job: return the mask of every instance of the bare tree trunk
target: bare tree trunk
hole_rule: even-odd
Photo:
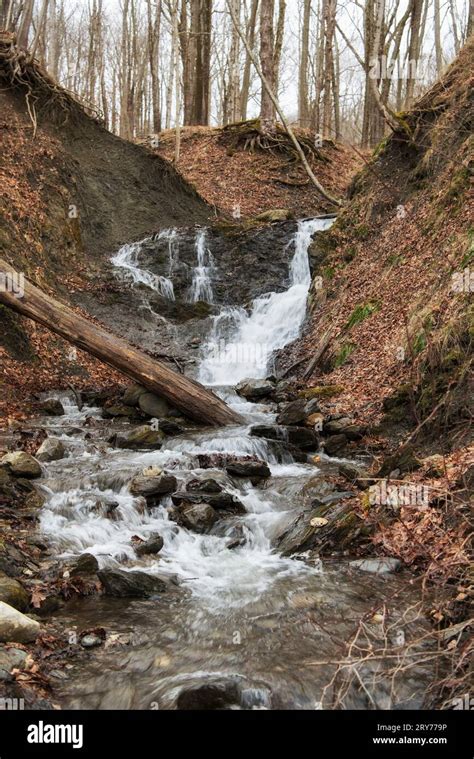
[[[242,81],[241,98],[241,117],[244,121],[247,117],[248,100],[249,98],[251,73],[251,59],[247,51],[246,56]],[[254,51],[256,26],[259,0],[252,0],[250,14],[247,26],[246,38],[252,51]]]
[[[229,78],[228,113],[229,121],[233,123],[238,122],[240,115],[240,69],[239,65],[240,39],[236,26],[232,25],[232,37],[229,58]],[[233,11],[240,26],[240,12],[241,14],[240,0],[231,0]]]
[[[410,23],[410,36],[408,52],[408,69],[405,102],[405,107],[408,108],[412,105],[413,101],[416,76],[416,69],[418,64],[420,39],[420,32],[423,4],[423,0],[412,0],[412,9]]]
[[[274,90],[274,37],[273,24],[274,0],[260,0],[260,59],[262,75],[260,118],[263,130],[271,129],[275,120],[275,106],[271,96],[269,90]],[[266,87],[264,80],[268,83]]]
[[[311,0],[304,0],[303,17],[301,39],[301,45],[299,65],[298,92],[298,119],[300,127],[309,127],[309,121],[308,81],[309,38],[309,34],[311,10]]]
[[[17,43],[19,47],[28,48],[29,35],[32,23],[33,14],[34,0],[25,0],[19,28],[17,36]]]
[[[159,71],[158,64],[160,37],[161,19],[161,0],[157,0],[155,4],[155,13],[152,12],[152,4],[151,0],[147,0],[147,11],[148,33],[147,37],[148,47],[148,56],[151,82],[152,116],[153,132],[157,134],[161,131],[160,83],[159,82]]]
[[[440,76],[443,68],[443,58],[441,38],[440,4],[440,0],[433,0],[434,4],[434,38],[435,46],[436,66],[438,78]]]
[[[279,8],[276,33],[275,37],[274,50],[273,72],[274,92],[278,98],[280,71],[281,57],[283,45],[285,22],[286,4],[286,0],[279,0]]]

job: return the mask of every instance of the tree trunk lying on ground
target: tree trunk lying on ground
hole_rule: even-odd
[[[151,391],[165,398],[172,404],[191,418],[214,425],[232,424],[241,421],[238,415],[233,411],[219,398],[200,384],[174,371],[135,348],[122,339],[91,322],[60,302],[53,299],[25,279],[23,285],[24,293],[12,292],[13,288],[3,285],[10,282],[21,282],[19,274],[7,263],[0,258],[0,302],[23,315],[45,326],[66,340],[128,376]]]

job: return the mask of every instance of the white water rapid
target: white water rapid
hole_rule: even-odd
[[[294,254],[289,267],[289,288],[283,292],[266,294],[254,300],[249,312],[241,307],[224,308],[214,319],[209,341],[204,347],[199,379],[202,383],[213,386],[232,385],[247,377],[258,378],[264,377],[269,371],[269,362],[273,353],[298,337],[306,312],[306,303],[311,280],[308,257],[308,247],[314,233],[330,227],[334,219],[314,219],[299,222],[294,240],[290,243],[294,248]]]

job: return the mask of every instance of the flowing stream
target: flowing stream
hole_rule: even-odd
[[[70,632],[101,626],[107,630],[107,641],[101,648],[79,652],[68,667],[57,674],[57,689],[64,707],[174,709],[180,692],[196,685],[216,683],[233,694],[231,708],[386,708],[418,705],[431,673],[418,666],[415,675],[384,676],[384,661],[345,665],[336,677],[338,665],[347,655],[346,643],[357,632],[361,618],[384,608],[384,624],[366,622],[362,637],[376,647],[382,642],[390,649],[397,645],[396,634],[411,637],[416,622],[405,610],[418,597],[401,576],[383,577],[350,570],[347,562],[302,555],[290,559],[279,554],[272,541],[307,504],[307,492],[325,492],[325,476],[335,464],[322,455],[320,464],[294,462],[290,454],[275,450],[269,441],[248,435],[251,424],[275,421],[275,407],[243,401],[232,387],[244,377],[265,377],[271,366],[272,353],[297,337],[304,321],[310,278],[307,250],[314,232],[329,227],[329,219],[300,222],[288,249],[290,283],[284,292],[261,295],[246,309],[239,306],[223,307],[214,318],[198,369],[198,378],[219,393],[245,420],[241,426],[190,431],[167,439],[160,450],[142,452],[112,448],[106,440],[125,423],[102,421],[100,409],[87,407],[81,411],[63,394],[66,416],[40,421],[66,445],[67,457],[47,465],[44,485],[48,498],[41,516],[41,528],[55,557],[69,559],[85,552],[95,555],[102,567],[118,567],[168,575],[177,579],[168,592],[148,600],[120,599],[94,596],[69,602],[57,617]],[[219,520],[208,534],[196,534],[169,519],[170,497],[148,510],[127,488],[133,476],[151,465],[175,474],[180,489],[191,479],[213,477],[244,505],[246,514]],[[198,454],[217,452],[255,455],[268,462],[272,476],[261,485],[229,477],[222,469],[199,469]],[[173,295],[172,276],[175,236],[167,229],[170,251],[169,275],[158,279],[136,265],[137,244],[123,247],[112,261],[134,281]],[[212,300],[212,271],[218,266],[206,246],[205,232],[200,231],[196,239],[197,266],[192,279],[191,298]],[[165,543],[159,555],[138,558],[132,540],[135,536],[144,539],[158,531]],[[384,607],[388,595],[394,600]]]

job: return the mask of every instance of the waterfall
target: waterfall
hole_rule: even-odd
[[[170,300],[175,300],[173,285],[171,280],[167,277],[160,275],[156,275],[149,271],[139,267],[138,262],[138,255],[143,243],[151,241],[151,237],[139,242],[125,245],[120,248],[116,255],[111,258],[111,262],[118,268],[122,269],[126,277],[130,279],[133,284],[142,284],[157,292],[162,296]],[[167,232],[175,230],[164,230]]]
[[[314,233],[330,227],[334,219],[314,219],[299,222],[293,242],[294,254],[289,267],[290,286],[285,292],[267,294],[254,300],[249,314],[244,308],[225,308],[215,318],[208,343],[204,347],[204,358],[200,367],[199,380],[208,385],[232,385],[247,377],[263,377],[268,371],[270,359],[273,353],[298,337],[306,312],[306,304],[311,278],[307,251]]]
[[[190,302],[204,301],[209,303],[213,303],[213,295],[211,279],[211,273],[215,266],[210,250],[206,247],[206,230],[204,229],[197,233],[195,241],[195,248],[197,256],[197,265],[193,272],[193,277],[189,295]]]

